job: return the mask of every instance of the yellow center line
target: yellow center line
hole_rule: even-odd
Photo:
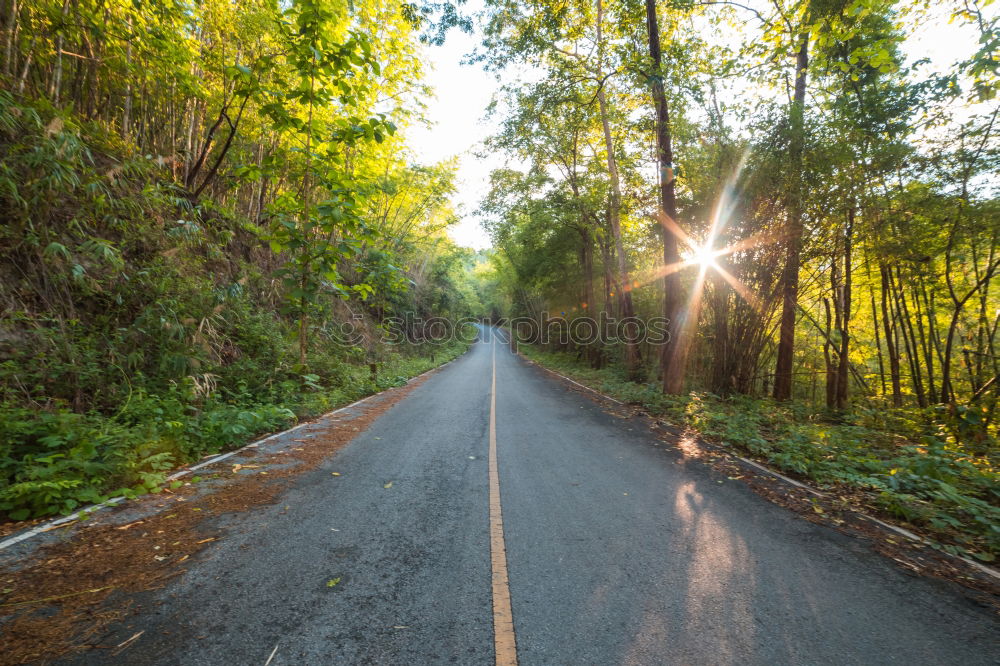
[[[496,431],[496,345],[495,333],[491,342],[492,354],[492,379],[489,424],[489,510],[493,608],[496,664],[507,666],[517,666],[516,644],[513,624],[500,496],[497,456]]]

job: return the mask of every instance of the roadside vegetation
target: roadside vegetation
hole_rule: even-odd
[[[998,18],[985,1],[779,0],[770,3],[488,0],[475,18],[461,4],[258,0],[4,0],[0,16],[0,516],[15,520],[71,511],[110,493],[155,490],[171,468],[389,386],[462,352],[464,342],[435,346],[419,320],[481,315],[529,319],[541,330],[571,330],[576,320],[632,321],[623,333],[597,340],[551,341],[530,352],[602,389],[819,484],[861,492],[871,506],[984,561],[1000,552],[998,410],[1000,297],[995,284],[1000,265]],[[471,58],[500,77],[489,149],[510,159],[494,173],[480,211],[495,250],[477,254],[449,241],[456,164],[423,164],[407,149],[406,132],[419,122],[425,90],[419,40],[437,41],[477,20],[484,44]],[[926,40],[953,44],[952,60],[923,58]],[[658,316],[667,322],[668,344],[651,344],[646,325]],[[407,335],[400,345],[385,341],[401,325]]]
[[[457,219],[448,201],[455,177],[454,164],[419,164],[405,146],[406,128],[418,120],[421,70],[415,28],[396,5],[358,2],[349,9],[329,2],[166,2],[13,1],[0,10],[5,49],[0,55],[0,516],[13,520],[64,513],[112,494],[157,490],[168,470],[394,385],[462,352],[465,343],[433,344],[414,323],[400,345],[385,342],[391,318],[478,315],[479,299],[471,273],[483,258],[452,243],[444,231]]]
[[[630,382],[619,365],[595,369],[574,354],[547,351],[531,345],[521,345],[518,350],[531,359],[625,403],[641,406],[644,410],[675,425],[689,429],[711,441],[850,500],[849,504],[908,526],[933,540],[940,549],[992,563],[1000,549],[1000,511],[997,507],[998,476],[993,468],[956,445],[951,420],[933,411],[916,408],[889,410],[876,404],[856,407],[849,412],[833,414],[802,401],[777,402],[770,398],[734,394],[725,398],[708,392],[691,392],[678,396],[664,395],[657,384]]]
[[[895,2],[891,0],[784,0],[766,3],[517,0],[485,3],[483,64],[507,75],[494,111],[499,127],[490,145],[510,158],[509,167],[495,170],[482,211],[495,248],[490,307],[497,317],[533,322],[516,330],[528,353],[616,396],[821,485],[864,493],[864,502],[984,561],[1000,552],[1000,446],[997,422],[1000,241],[998,19],[989,2]],[[659,318],[670,335],[667,344],[653,344],[651,323]],[[930,43],[949,43],[948,55],[927,51]]]

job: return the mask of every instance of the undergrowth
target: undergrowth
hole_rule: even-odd
[[[827,489],[846,488],[863,493],[871,508],[918,527],[933,536],[944,551],[970,555],[984,561],[993,561],[1000,552],[1000,481],[996,460],[988,455],[975,455],[955,435],[955,429],[933,410],[890,409],[882,405],[855,405],[849,412],[837,414],[818,412],[803,403],[778,403],[772,400],[745,396],[720,397],[709,393],[693,393],[683,396],[664,396],[658,384],[639,384],[626,381],[620,369],[613,365],[597,371],[568,353],[550,353],[524,344],[520,349],[528,357],[622,401],[635,404],[678,425],[690,427],[710,441],[747,454],[774,467]]]
[[[256,224],[208,199],[194,200],[172,178],[168,161],[137,153],[118,134],[40,102],[26,103],[0,90],[0,380],[0,518],[15,520],[68,512],[116,493],[140,493],[158,488],[168,470],[397,384],[463,351],[464,343],[431,349],[377,343],[378,320],[368,303],[347,300],[330,289],[310,307],[312,346],[304,367],[296,350],[297,321],[288,310],[274,269],[282,263]],[[421,293],[428,302],[453,297],[444,278]],[[360,334],[347,339],[337,322],[354,321]],[[405,294],[394,294],[401,307],[411,306]]]
[[[308,388],[303,391],[301,381],[287,379],[276,383],[269,395],[236,394],[222,390],[200,398],[190,387],[180,386],[160,396],[136,391],[118,413],[108,416],[95,412],[82,414],[63,409],[44,411],[6,405],[0,407],[0,512],[13,520],[71,512],[82,505],[100,502],[112,495],[134,495],[158,491],[170,469],[199,458],[245,444],[255,436],[286,427],[298,420],[313,417],[381,390],[405,384],[408,379],[462,354],[467,345],[459,343],[439,348],[433,358],[429,355],[393,354],[380,364],[378,376],[373,382],[368,367],[348,366],[342,369],[337,385],[323,386],[317,376],[307,377]]]

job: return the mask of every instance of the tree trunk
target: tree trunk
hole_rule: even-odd
[[[876,344],[877,360],[879,371],[881,391],[882,395],[887,394],[887,388],[884,363],[879,325],[879,321],[874,293],[874,289],[870,289],[870,301],[875,339]]]
[[[8,17],[7,34],[5,49],[4,75],[10,76],[14,70],[14,63],[13,61],[14,51],[13,47],[16,40],[18,29],[18,19],[19,11],[18,0],[11,0],[10,5],[10,13]]]
[[[613,261],[613,252],[609,242],[606,240],[601,243],[603,265],[604,289],[604,301],[603,310],[609,319],[615,316],[615,307],[613,298],[614,292]]]
[[[19,96],[23,95],[28,76],[33,58],[34,48],[37,41],[37,35],[33,35],[29,46],[18,84],[18,94]]]
[[[841,305],[840,336],[840,342],[836,404],[837,409],[843,410],[847,408],[848,396],[849,348],[849,327],[851,315],[852,297],[852,256],[853,230],[855,218],[853,202],[848,210],[848,221],[845,229],[844,246],[844,261],[842,290],[840,296]]]
[[[131,114],[133,101],[132,96],[132,83],[133,77],[131,72],[132,60],[132,37],[131,32],[132,22],[130,17],[127,22],[128,38],[128,43],[126,49],[126,91],[123,109],[121,133],[123,138],[127,139],[129,136],[129,128],[131,120]]]
[[[892,385],[893,407],[902,407],[901,381],[898,346],[894,334],[893,318],[889,315],[892,305],[890,301],[889,267],[884,262],[880,262],[881,292],[881,306],[886,345],[890,366],[890,380]]]
[[[807,73],[809,61],[809,33],[803,33],[800,37],[800,43],[796,58],[796,72],[793,101],[790,111],[789,171],[792,175],[789,197],[785,262],[781,278],[782,306],[773,395],[776,400],[789,400],[792,394],[794,338],[797,307],[797,297],[802,233],[803,199],[802,191],[803,183],[804,120]]]
[[[677,237],[671,227],[677,224],[677,215],[670,120],[663,77],[661,46],[655,0],[645,0],[649,52],[653,67],[650,80],[656,118],[655,122],[661,213],[667,219],[660,221],[663,246],[663,266],[666,271],[680,263]],[[661,370],[664,393],[678,394],[683,391],[689,343],[684,337],[680,304],[680,277],[678,271],[666,272],[663,278],[663,315],[666,320],[671,339],[661,349]]]
[[[592,316],[594,296],[593,255],[593,242],[589,228],[583,219],[579,231],[581,238],[581,260],[583,272],[582,299],[582,311],[585,316]],[[594,350],[592,342],[584,345],[584,357],[588,364],[594,366]]]
[[[617,287],[623,320],[631,320],[634,316],[630,280],[620,227],[621,192],[620,181],[614,149],[614,144],[611,132],[602,72],[603,66],[603,46],[602,33],[603,11],[602,0],[597,0],[597,33],[598,49],[601,54],[598,59],[598,78],[601,82],[597,95],[605,145],[611,187],[609,213],[609,222],[616,252],[618,274]],[[637,341],[627,333],[629,327],[625,326],[625,365],[627,378],[632,381],[639,381],[641,372]]]
[[[731,361],[731,354],[729,340],[729,307],[730,301],[727,286],[723,279],[717,273],[712,275],[712,305],[714,329],[712,375],[712,391],[720,395],[727,395],[735,389],[734,365]]]
[[[926,366],[927,374],[927,383],[928,399],[931,404],[937,403],[937,392],[935,386],[933,350],[932,344],[929,338],[929,332],[925,331],[924,322],[923,324],[925,314],[922,308],[920,294],[915,285],[912,289],[913,301],[917,326],[917,332],[919,336],[919,350],[923,354]]]
[[[823,297],[823,302],[825,317],[825,332],[823,349],[825,365],[825,402],[827,409],[834,409],[836,401],[838,375],[831,352],[833,346],[832,342],[833,322],[834,318],[831,313],[830,299]]]
[[[64,32],[69,5],[69,0],[64,0],[61,12],[61,23],[56,40],[56,58],[55,69],[50,90],[50,96],[55,107],[58,107],[62,85],[63,61]]]
[[[927,401],[924,389],[921,366],[915,337],[903,287],[901,273],[899,277],[899,285],[897,289],[894,278],[890,275],[890,285],[893,289],[897,305],[896,311],[900,322],[899,330],[902,334],[905,349],[911,370],[911,382],[920,407],[927,407]]]

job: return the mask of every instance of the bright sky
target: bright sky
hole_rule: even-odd
[[[489,188],[489,173],[505,165],[504,155],[492,155],[483,160],[472,154],[481,148],[483,140],[496,130],[496,123],[485,121],[485,111],[499,85],[493,74],[487,73],[478,65],[462,65],[461,61],[479,44],[479,34],[469,35],[453,29],[442,47],[425,46],[425,62],[428,67],[426,82],[436,91],[436,97],[428,101],[426,117],[433,124],[429,127],[414,127],[409,132],[409,144],[421,163],[430,164],[457,156],[460,161],[458,175],[458,191],[453,201],[462,220],[450,229],[451,236],[458,244],[478,249],[489,247],[490,241],[475,212]],[[969,28],[947,23],[947,9],[940,6],[933,12],[939,16],[934,20],[923,21],[904,47],[911,61],[924,57],[931,58],[930,69],[940,72],[948,71],[956,62],[974,53],[977,47],[976,34]],[[482,6],[479,0],[471,0],[464,7],[465,11],[475,12]],[[1000,8],[990,7],[987,15],[995,15]]]
[[[479,36],[452,30],[442,47],[425,47],[428,74],[426,81],[436,92],[436,99],[429,100],[426,116],[433,124],[430,128],[415,127],[409,131],[409,144],[421,163],[432,163],[458,156],[460,160],[458,175],[458,191],[453,201],[462,220],[450,229],[451,236],[460,245],[481,249],[491,246],[475,212],[489,188],[489,176],[491,171],[504,165],[504,156],[493,156],[485,160],[479,159],[472,154],[496,128],[495,122],[487,124],[484,118],[486,109],[498,85],[493,74],[487,73],[479,65],[463,65],[459,62],[478,45]],[[476,10],[479,3],[474,1],[466,5],[467,10]]]

